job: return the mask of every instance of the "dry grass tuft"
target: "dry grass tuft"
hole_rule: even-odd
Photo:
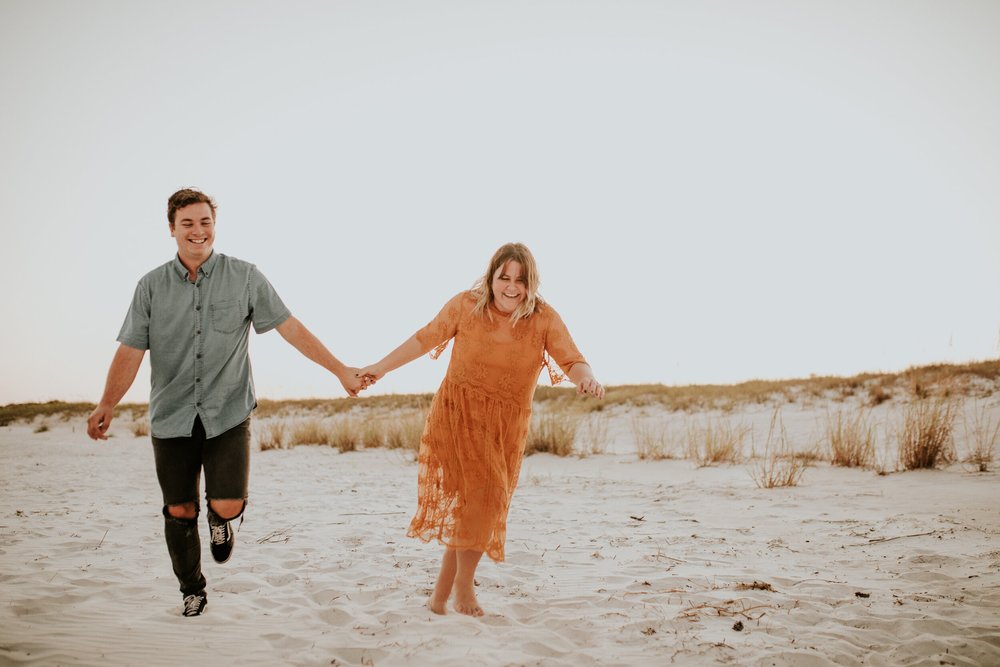
[[[907,405],[903,412],[902,421],[896,432],[899,465],[906,470],[933,468],[940,464],[947,464],[954,461],[953,427],[959,405],[955,399],[943,396],[936,398],[930,398],[913,401]]]
[[[407,449],[415,452],[419,450],[420,442],[424,429],[427,416],[425,411],[406,413],[384,422],[384,445],[390,449]]]
[[[289,439],[288,446],[309,445],[325,445],[329,446],[331,443],[331,426],[319,418],[304,418],[296,420],[292,423]]]
[[[329,440],[327,444],[338,449],[342,453],[356,451],[363,440],[363,431],[357,419],[350,417],[346,417],[335,420],[331,425],[329,431]]]
[[[46,432],[50,430],[49,424],[42,422],[32,431],[37,434]]]
[[[734,589],[739,591],[754,590],[758,590],[772,592],[776,592],[772,585],[770,583],[758,581],[755,580],[751,583],[740,582],[735,585]]]
[[[149,436],[150,432],[150,426],[148,420],[138,419],[131,424],[131,431],[134,437],[142,437]]]
[[[771,421],[763,455],[749,471],[751,477],[759,488],[793,487],[797,486],[806,468],[806,464],[800,457],[796,456],[788,440],[786,431],[781,418],[779,409],[775,409]]]
[[[636,448],[637,455],[640,460],[660,460],[676,458],[676,452],[671,438],[665,424],[653,418],[645,418],[637,415],[632,417],[631,428]]]
[[[605,454],[608,446],[609,418],[606,414],[595,412],[587,418],[583,432],[583,447],[579,453],[580,456],[595,455]]]
[[[359,424],[359,436],[361,445],[366,449],[381,448],[385,443],[385,422],[383,417],[375,416],[366,419]]]
[[[973,466],[980,472],[988,472],[994,459],[996,446],[1000,438],[1000,420],[995,421],[988,411],[985,403],[980,403],[973,408],[971,422],[967,414],[965,418],[965,431],[970,451],[964,462]]]
[[[285,449],[288,445],[288,434],[286,426],[283,421],[271,421],[263,424],[260,428],[256,429],[256,435],[261,452],[275,449]]]
[[[686,456],[701,466],[707,466],[725,463],[736,463],[742,459],[744,440],[751,430],[751,426],[744,424],[734,424],[728,419],[719,418],[713,421],[706,419],[702,426],[693,422],[689,424],[686,436],[685,450]]]
[[[862,408],[857,408],[852,414],[842,410],[837,412],[835,417],[827,413],[826,440],[829,447],[831,463],[836,466],[870,468],[873,464],[875,451],[875,431],[870,422],[868,413]]]
[[[871,386],[868,391],[868,406],[875,407],[891,399],[892,398],[891,394],[883,384],[877,384]]]
[[[559,456],[567,456],[573,453],[573,446],[578,426],[578,420],[572,416],[560,411],[550,410],[543,414],[534,413],[525,449],[525,456],[537,453],[550,453]]]

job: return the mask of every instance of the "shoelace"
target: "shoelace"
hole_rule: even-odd
[[[190,612],[198,611],[202,601],[201,597],[197,595],[189,595],[184,598],[185,614],[187,614]]]
[[[223,544],[228,541],[229,526],[227,522],[211,526],[211,542],[214,544]]]

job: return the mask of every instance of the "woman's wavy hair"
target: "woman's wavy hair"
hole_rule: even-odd
[[[492,286],[493,277],[496,271],[511,261],[516,261],[521,265],[526,289],[525,299],[509,317],[514,325],[522,318],[527,318],[542,308],[545,302],[538,293],[539,277],[536,261],[528,248],[522,243],[507,243],[500,247],[494,254],[488,265],[486,272],[473,286],[471,293],[476,300],[472,313],[479,315],[485,313],[492,318],[492,314],[488,307],[495,299]]]

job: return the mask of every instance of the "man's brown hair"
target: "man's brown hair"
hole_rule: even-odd
[[[206,203],[211,207],[213,221],[215,219],[216,205],[215,201],[208,195],[194,188],[186,188],[177,191],[169,197],[167,214],[169,223],[173,227],[177,210],[196,203]]]

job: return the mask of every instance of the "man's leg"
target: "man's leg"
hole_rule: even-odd
[[[248,494],[251,436],[250,417],[243,422],[214,438],[206,440],[203,454],[206,483],[206,496],[209,504],[208,515],[212,556],[219,563],[227,562],[231,556],[235,542],[235,535],[230,522],[242,516]]]
[[[202,444],[205,435],[199,420],[196,420],[194,431],[191,438],[174,438],[166,439],[152,437],[157,474],[163,496],[164,534],[174,573],[178,580],[182,594],[185,598],[185,615],[199,615],[206,604],[205,591],[206,581],[202,573],[200,563],[201,547],[197,526]],[[188,600],[193,596],[199,599]]]

